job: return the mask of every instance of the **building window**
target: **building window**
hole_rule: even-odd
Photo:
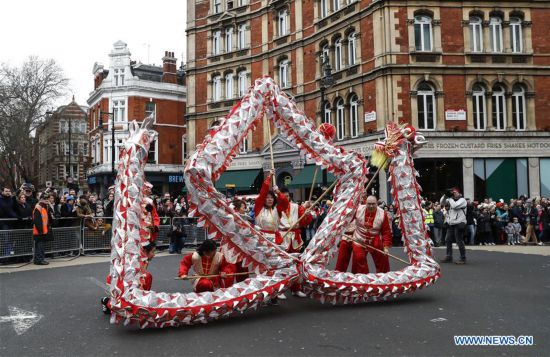
[[[321,50],[321,59],[322,63],[329,63],[330,61],[330,53],[329,46],[328,44],[324,44]]]
[[[115,69],[114,72],[115,72],[114,76],[115,82],[115,86],[124,86],[125,80],[125,73],[124,75],[125,70],[123,69]]]
[[[343,99],[340,98],[336,103],[336,123],[337,139],[341,141],[344,137],[345,133],[345,119],[344,121],[345,113],[345,108]]]
[[[521,85],[517,84],[513,86],[512,99],[512,119],[517,130],[526,130],[525,102],[525,90]]]
[[[497,17],[491,17],[489,25],[490,29],[491,43],[492,51],[498,53],[502,52],[503,47],[502,36],[502,22],[501,18]]]
[[[246,26],[245,24],[241,24],[238,28],[238,49],[242,49],[246,48]]]
[[[239,148],[239,152],[242,154],[246,154],[248,150],[248,138],[245,136],[241,142]]]
[[[60,120],[59,123],[59,133],[67,133],[68,131],[68,122],[64,120]]]
[[[328,16],[328,0],[321,0],[320,3],[320,17],[323,18]]]
[[[233,77],[232,73],[227,73],[225,76],[225,97],[226,99],[230,99],[233,98],[234,94],[233,93]]]
[[[212,51],[213,55],[219,55],[221,51],[221,31],[219,30],[215,30],[213,36],[213,42]]]
[[[84,156],[88,156],[88,143],[83,143],[82,146],[81,151],[81,155]]]
[[[471,17],[469,23],[470,30],[471,52],[483,52],[483,39],[482,22],[481,18],[477,17]]]
[[[287,9],[283,9],[278,11],[278,22],[277,20],[278,27],[278,32],[279,36],[282,36],[287,35],[287,21],[288,13]]]
[[[485,115],[486,111],[485,94],[485,89],[481,85],[477,84],[473,88],[472,94],[473,104],[474,126],[475,130],[485,130],[486,126],[486,119]]]
[[[289,75],[289,63],[288,59],[285,59],[280,62],[279,67],[279,84],[281,88],[286,88],[290,86]]]
[[[329,102],[326,102],[323,109],[323,115],[322,122],[332,124],[331,115],[331,108]]]
[[[227,10],[232,10],[233,8],[234,3],[233,0],[227,0],[226,7],[227,5]]]
[[[358,123],[358,99],[357,95],[353,94],[350,99],[350,106],[349,110],[350,120],[350,136],[353,138],[357,137],[358,135],[359,128]]]
[[[216,14],[221,12],[222,7],[221,0],[214,0],[214,13],[216,13]]]
[[[150,145],[147,158],[147,163],[150,164],[156,164],[157,162],[156,156],[157,150],[157,139],[155,139]]]
[[[225,29],[225,51],[227,52],[231,52],[233,49],[233,42],[232,44],[233,36],[233,28],[231,27]]]
[[[148,116],[152,115],[154,119],[155,115],[155,103],[150,101],[145,103],[145,117],[150,117]]]
[[[512,53],[523,53],[522,26],[522,22],[520,18],[514,17],[510,17],[510,27],[511,39]]]
[[[333,0],[332,3],[333,8],[333,12],[335,12],[339,10],[340,8],[340,0]]]
[[[116,122],[125,121],[125,108],[126,108],[125,104],[125,100],[115,100],[113,101],[113,105],[114,121]]]
[[[335,69],[336,71],[341,70],[343,66],[342,63],[342,43],[341,39],[337,39],[335,43]]]
[[[187,145],[187,141],[186,136],[183,136],[182,139],[182,156],[183,160],[182,163],[184,163],[188,156]]]
[[[427,16],[416,16],[414,20],[415,46],[417,51],[432,51],[432,45],[433,47],[432,38],[432,19]]]
[[[426,130],[434,130],[436,121],[435,116],[435,95],[433,89],[428,83],[424,82],[419,85],[417,93],[418,122],[419,129]]]
[[[497,86],[493,88],[492,99],[492,124],[496,130],[506,130],[506,106],[505,91],[502,86]]]
[[[356,37],[356,33],[354,32],[348,36],[348,60],[349,66],[352,66],[356,64],[356,58],[357,50],[356,45],[357,47]]]
[[[213,101],[220,101],[221,99],[221,76],[218,75],[218,76],[213,77]]]
[[[244,95],[246,94],[248,86],[247,81],[247,72],[243,70],[238,73],[238,79],[239,97],[245,96]]]
[[[78,164],[73,164],[69,165],[64,165],[64,167],[65,173],[64,171],[65,177],[75,178],[77,178],[79,177],[78,168]]]

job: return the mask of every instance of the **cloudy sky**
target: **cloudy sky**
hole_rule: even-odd
[[[65,71],[65,75],[70,79],[70,90],[79,104],[85,105],[88,95],[93,89],[93,81],[92,68],[95,61],[108,65],[108,55],[116,41],[121,40],[127,43],[132,55],[133,60],[159,65],[166,50],[174,52],[180,63],[185,50],[186,0],[161,0],[155,1],[133,0],[96,0],[92,1],[56,0],[15,0],[2,2],[2,19],[0,23],[0,62],[18,66],[31,55],[55,59]]]

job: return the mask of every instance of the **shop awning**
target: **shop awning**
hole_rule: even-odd
[[[245,170],[225,171],[215,183],[216,189],[222,191],[228,188],[232,188],[234,187],[236,191],[246,191],[250,189],[260,172],[259,168],[252,170]]]
[[[315,170],[316,165],[306,165],[293,179],[289,186],[287,187],[292,188],[304,188],[311,187]],[[323,183],[323,176],[321,167],[319,167],[315,181],[317,186]],[[327,185],[335,181],[336,177],[327,171]]]

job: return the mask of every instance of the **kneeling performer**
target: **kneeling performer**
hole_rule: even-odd
[[[194,292],[199,293],[209,291],[213,291],[217,289],[231,286],[235,277],[226,275],[235,273],[235,265],[227,262],[221,253],[217,251],[216,243],[213,240],[207,239],[197,249],[197,251],[184,257],[181,262],[178,274],[179,278],[186,278],[191,267],[193,267],[195,274],[200,276],[219,275],[215,277],[193,279]]]

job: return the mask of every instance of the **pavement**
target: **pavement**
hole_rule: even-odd
[[[521,247],[509,252],[500,246],[474,247],[468,250],[468,264],[462,266],[451,264],[442,264],[442,278],[433,286],[388,302],[353,305],[323,305],[317,301],[290,296],[278,306],[267,307],[203,325],[164,329],[140,329],[136,327],[111,325],[108,317],[100,312],[99,299],[105,295],[102,284],[108,272],[108,257],[82,257],[69,262],[55,262],[46,267],[29,266],[11,271],[0,269],[0,356],[109,356],[174,355],[199,356],[225,355],[232,356],[321,356],[382,355],[455,356],[546,355],[550,349],[550,303],[550,260],[547,247]],[[153,288],[158,291],[190,291],[190,285],[172,279],[177,273],[180,256],[161,254],[149,266],[154,277]],[[454,335],[513,336],[534,336],[534,346],[455,346]],[[391,253],[404,257],[402,248],[393,248]],[[445,252],[437,247],[434,254],[440,258]],[[536,248],[534,254],[523,248]],[[393,269],[403,266],[392,262]],[[84,263],[67,266],[79,260]],[[499,248],[504,251],[490,251]]]

